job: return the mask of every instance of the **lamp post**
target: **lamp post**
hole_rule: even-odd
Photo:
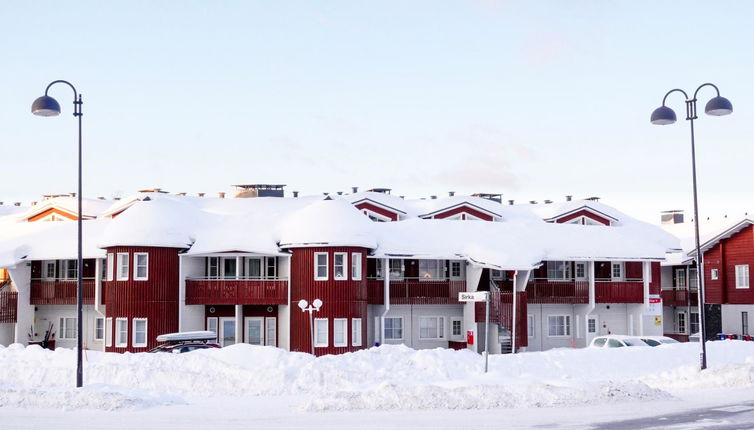
[[[309,314],[310,329],[311,351],[312,355],[315,355],[314,326],[313,325],[313,312],[319,310],[324,303],[319,299],[315,299],[310,306],[306,300],[303,299],[298,302],[298,306],[300,307],[303,312],[308,312]]]
[[[34,115],[46,117],[59,115],[61,111],[59,103],[53,98],[48,95],[49,89],[54,85],[58,83],[66,84],[73,90],[74,96],[74,110],[73,115],[78,118],[78,191],[77,195],[78,201],[77,232],[77,365],[76,384],[77,388],[83,387],[83,363],[82,359],[83,343],[82,335],[83,329],[82,313],[83,305],[83,298],[82,275],[83,266],[82,247],[82,114],[82,98],[73,85],[65,80],[55,80],[48,85],[45,91],[45,95],[38,98],[33,102],[31,110]]]
[[[704,303],[704,277],[703,256],[700,249],[699,219],[698,206],[695,149],[694,122],[697,118],[697,95],[702,88],[709,86],[715,89],[717,95],[709,100],[705,106],[705,111],[708,115],[721,116],[732,113],[732,105],[729,100],[721,96],[718,88],[714,84],[704,83],[696,89],[691,99],[685,91],[678,89],[670,90],[663,98],[662,106],[654,110],[651,116],[651,123],[657,125],[673,124],[676,120],[676,113],[664,104],[671,93],[678,92],[682,93],[685,98],[686,108],[686,120],[690,122],[693,194],[695,229],[695,240],[698,292],[698,303],[701,351],[700,356],[700,369],[704,370],[707,366],[706,349],[706,323]]]

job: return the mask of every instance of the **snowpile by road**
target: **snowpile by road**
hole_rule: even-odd
[[[472,352],[441,349],[416,351],[406,347],[386,345],[350,354],[314,358],[308,354],[287,352],[279,349],[242,344],[217,350],[201,350],[186,354],[117,354],[88,351],[84,370],[86,389],[70,389],[75,380],[75,351],[64,349],[52,351],[18,345],[0,349],[0,406],[67,409],[96,409],[109,410],[189,403],[205,397],[243,396],[298,396],[301,409],[310,411],[424,409],[473,409],[569,406],[672,398],[674,392],[722,387],[754,387],[754,342],[725,341],[708,344],[710,369],[700,373],[696,368],[699,344],[685,344],[646,348],[624,348],[608,350],[566,349],[490,357],[490,373],[483,374],[484,358]]]

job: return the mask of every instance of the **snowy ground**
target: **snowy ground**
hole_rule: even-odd
[[[537,425],[579,428],[592,424],[754,401],[754,342],[725,341],[708,343],[710,370],[697,372],[698,344],[683,344],[653,348],[587,349],[566,349],[490,357],[490,373],[483,374],[483,358],[471,352],[440,349],[416,351],[402,346],[384,346],[352,354],[319,357],[242,344],[219,350],[203,350],[181,355],[87,353],[84,389],[74,390],[75,351],[63,349],[52,351],[15,345],[0,350],[0,422],[3,428],[86,428],[86,423],[97,423],[97,428],[243,428],[253,422],[255,427],[278,428],[474,428],[528,427]]]

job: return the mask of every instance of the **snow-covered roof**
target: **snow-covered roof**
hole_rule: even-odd
[[[592,200],[571,200],[571,201],[547,203],[545,204],[529,204],[521,205],[529,208],[530,211],[536,214],[545,220],[552,220],[578,212],[582,210],[586,210],[609,220],[614,223],[619,223],[624,219],[632,218],[627,215],[608,205]]]
[[[78,214],[78,198],[69,196],[60,196],[45,200],[38,204],[29,208],[19,216],[21,219],[26,220],[40,214],[52,209],[57,209],[75,216]],[[84,198],[82,200],[82,210],[83,218],[94,218],[98,216],[113,203],[105,200]]]

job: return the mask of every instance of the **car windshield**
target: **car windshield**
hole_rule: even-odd
[[[621,347],[625,346],[619,340],[615,339],[609,339],[607,343],[607,347],[610,348],[614,348]]]
[[[661,345],[662,342],[652,339],[642,339],[644,342],[651,346],[657,346]]]
[[[647,346],[649,345],[642,340],[638,338],[627,338],[622,341],[628,346]]]
[[[605,344],[607,340],[606,338],[596,338],[593,342],[593,346],[598,347],[603,347]]]

